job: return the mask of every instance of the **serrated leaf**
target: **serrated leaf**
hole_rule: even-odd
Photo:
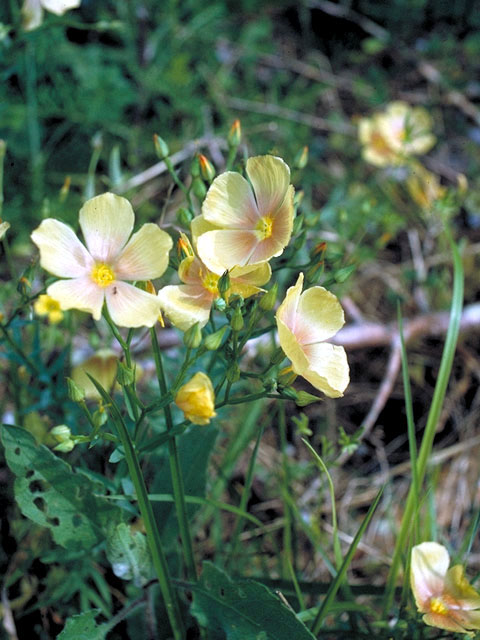
[[[61,633],[57,636],[57,640],[104,640],[109,629],[107,625],[96,625],[95,618],[101,612],[97,609],[80,614],[73,616],[67,620],[65,627]]]
[[[148,548],[146,536],[139,532],[132,534],[129,526],[124,523],[115,526],[107,538],[107,545],[106,554],[109,561],[116,576],[125,580],[133,580],[135,586],[140,587],[144,585],[152,576],[152,564]]]
[[[201,625],[208,628],[214,639],[241,640],[248,638],[259,640],[314,640],[314,636],[287,606],[265,586],[258,582],[251,580],[232,581],[225,573],[210,563],[205,562],[200,582],[191,587],[194,595],[191,611]]]
[[[107,527],[123,521],[123,510],[100,495],[104,492],[104,487],[83,474],[75,473],[68,464],[43,445],[37,445],[33,437],[25,429],[5,424],[2,428],[2,440],[8,466],[16,476],[14,487],[15,497],[22,513],[36,523],[49,528],[55,541],[66,548],[75,549],[88,549],[105,539]]]

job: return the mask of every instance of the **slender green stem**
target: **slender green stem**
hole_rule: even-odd
[[[185,499],[185,492],[179,457],[175,437],[168,438],[168,450],[173,492],[185,559],[187,571],[189,579],[196,581],[197,577],[192,538],[188,518]],[[159,387],[162,397],[168,393],[162,359],[155,328],[151,328],[150,332]],[[171,410],[169,404],[163,407],[168,433],[174,430],[174,425]]]
[[[283,552],[281,555],[282,564],[281,569],[281,574],[284,579],[288,579],[290,574],[289,565],[293,565],[293,560],[294,556],[293,549],[293,525],[294,519],[289,505],[289,501],[285,497],[289,495],[289,491],[291,480],[291,476],[287,452],[286,423],[286,419],[285,406],[280,404],[277,412],[280,438],[282,465],[282,471],[281,478],[284,516],[283,537]]]
[[[25,354],[21,348],[12,338],[8,332],[2,324],[0,324],[0,331],[2,332],[5,339],[12,349],[20,359],[24,362],[25,366],[29,369],[31,374],[38,377],[41,373],[35,362]]]
[[[104,400],[109,406],[109,410],[113,421],[116,427],[124,450],[125,458],[135,490],[140,511],[143,519],[154,566],[175,640],[184,640],[185,634],[183,623],[177,598],[173,588],[165,555],[163,549],[159,532],[155,519],[152,506],[149,500],[147,491],[137,454],[121,414],[113,400],[110,396],[96,380],[90,377],[90,378]]]
[[[450,319],[437,380],[417,461],[417,478],[418,488],[422,485],[431,451],[438,421],[441,411],[451,371],[460,327],[464,285],[462,261],[457,247],[447,230],[446,234],[452,247],[454,270],[452,303],[450,313]],[[415,488],[412,482],[408,495],[401,524],[397,539],[385,592],[384,616],[388,614],[393,602],[396,579],[400,568],[402,557],[405,552],[406,544],[411,529],[418,497],[415,493]]]
[[[179,178],[177,173],[169,157],[165,157],[164,160],[166,166],[169,172],[175,183],[184,194],[187,199],[190,209],[193,209],[193,205],[190,193],[190,191]]]

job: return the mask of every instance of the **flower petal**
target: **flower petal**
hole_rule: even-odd
[[[249,265],[242,267],[234,267],[230,273],[230,279],[249,285],[260,286],[265,284],[271,279],[271,268],[267,261],[259,264]]]
[[[254,227],[259,217],[257,206],[250,186],[245,178],[236,172],[227,171],[219,176],[212,182],[202,206],[202,215],[206,221],[222,227],[231,228],[246,229]]]
[[[271,236],[260,241],[252,255],[250,261],[256,263],[269,260],[273,257],[279,257],[290,240],[293,227],[294,213],[294,207],[293,203],[294,193],[294,189],[291,184],[287,190],[284,201],[274,214],[272,214],[273,219]]]
[[[144,326],[151,327],[156,323],[160,314],[160,307],[159,302],[156,296],[139,289],[130,284],[121,281],[117,281],[107,288],[105,292],[108,310],[114,323],[118,326],[131,328]]]
[[[346,354],[343,347],[335,346],[328,343],[320,343],[302,347],[308,361],[308,368],[300,373],[301,376],[326,395],[333,398],[341,397],[349,383],[349,368]]]
[[[22,18],[22,25],[25,30],[28,31],[35,29],[42,23],[43,13],[43,8],[40,0],[24,0],[24,2],[21,10]]]
[[[62,310],[77,309],[91,314],[95,320],[100,320],[104,297],[104,290],[93,282],[90,276],[85,276],[68,280],[61,280],[54,283],[47,288],[47,294],[59,302]]]
[[[258,240],[254,231],[235,230],[222,230],[210,231],[200,236],[197,242],[197,249],[200,257],[204,264],[213,272],[220,275],[226,270],[231,269],[236,266],[244,266],[249,264],[251,256],[258,242]]]
[[[79,214],[80,225],[88,248],[94,259],[99,262],[110,263],[116,258],[126,243],[133,229],[134,221],[134,213],[130,203],[124,198],[111,193],[106,193],[88,200],[83,206]]]
[[[299,273],[296,284],[288,289],[285,297],[278,309],[276,315],[277,325],[280,320],[294,335],[296,330],[297,315],[297,311],[303,286],[303,282],[304,278],[303,273]],[[281,345],[283,349],[282,341],[280,339]]]
[[[445,578],[450,560],[447,549],[443,546],[435,542],[425,542],[412,547],[410,580],[412,589],[418,610],[421,612],[429,612],[428,604],[430,597],[440,597],[443,591],[444,587]]]
[[[425,624],[454,632],[461,633],[466,633],[465,628],[447,615],[431,613],[423,615],[423,620]]]
[[[197,246],[197,242],[199,237],[203,234],[209,231],[215,230],[219,228],[218,226],[206,221],[203,215],[196,216],[191,222],[190,226],[192,237],[192,243],[196,250]]]
[[[281,158],[269,155],[252,157],[247,160],[246,169],[247,174],[253,186],[255,197],[260,215],[274,214],[283,202],[290,182],[290,170],[288,166]]]
[[[301,345],[321,342],[330,338],[338,332],[345,323],[343,308],[335,295],[320,286],[316,286],[308,289],[301,294],[297,310],[297,317],[295,333]]]
[[[455,565],[447,571],[445,579],[445,591],[450,596],[455,599],[463,610],[480,609],[480,595],[472,585],[467,580],[464,573],[464,567],[461,565]]]
[[[42,4],[45,9],[58,15],[63,15],[67,11],[79,7],[81,3],[81,0],[42,0]]]
[[[171,237],[154,223],[147,223],[142,226],[140,230],[133,235],[119,255],[114,268],[117,278],[124,280],[150,280],[161,276],[165,271],[168,265],[168,254],[173,245]]]
[[[304,372],[308,370],[309,366],[309,362],[304,352],[298,342],[295,335],[287,325],[279,318],[277,313],[277,327],[280,345],[285,354],[292,364],[292,368],[295,373],[304,377]]]
[[[204,327],[207,323],[210,315],[210,311],[214,296],[205,289],[201,289],[201,293],[194,294],[195,291],[199,292],[200,288],[181,285],[170,285],[162,288],[157,294],[160,304],[162,310],[174,326],[183,331],[185,331],[198,322],[200,328]]]
[[[57,220],[49,218],[43,221],[36,230],[32,231],[31,238],[40,250],[40,263],[43,268],[54,275],[61,277],[80,277],[90,272],[94,263],[92,258],[69,226]]]

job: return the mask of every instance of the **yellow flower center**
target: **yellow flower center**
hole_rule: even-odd
[[[448,608],[440,598],[432,598],[429,603],[430,611],[435,614],[445,615],[449,612]]]
[[[260,218],[256,225],[255,229],[257,232],[257,236],[262,240],[264,240],[271,237],[273,232],[273,221],[272,217],[268,216],[263,216],[265,217]]]
[[[203,278],[202,283],[203,287],[211,293],[218,296],[218,284],[219,276],[213,273],[208,272],[206,276]]]
[[[115,278],[114,272],[110,266],[103,263],[99,263],[92,269],[91,276],[94,282],[101,287],[107,287],[114,282]]]

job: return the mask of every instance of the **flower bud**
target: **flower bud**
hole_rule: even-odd
[[[207,191],[206,187],[203,181],[200,177],[194,177],[192,184],[192,191],[196,198],[201,201],[205,198]]]
[[[66,378],[68,393],[68,395],[71,400],[75,402],[80,402],[85,399],[85,393],[83,389],[77,385],[75,381],[68,377]]]
[[[239,380],[240,376],[240,369],[237,363],[235,362],[227,369],[226,376],[228,382],[233,383]]]
[[[239,331],[243,328],[244,324],[243,316],[241,310],[242,309],[238,306],[237,305],[231,319],[230,324],[233,330],[238,332]]]
[[[178,221],[182,226],[189,227],[194,215],[190,210],[183,207],[180,207],[177,211],[177,212],[176,216]]]
[[[194,252],[189,239],[186,234],[182,232],[177,242],[177,253],[180,260],[184,258],[190,258],[194,257]]]
[[[300,214],[295,217],[293,224],[292,235],[295,236],[302,230],[303,225],[304,221],[304,217],[303,214]]]
[[[212,182],[215,177],[216,173],[214,168],[212,164],[204,154],[198,154],[198,158],[200,167],[200,173],[203,179],[208,182]]]
[[[274,283],[271,289],[264,294],[260,300],[259,305],[261,309],[265,311],[269,311],[273,309],[275,305],[276,300],[278,291],[278,283]]]
[[[229,273],[227,269],[222,275],[219,279],[217,283],[217,287],[220,295],[223,299],[225,299],[229,290],[231,285]]]
[[[213,386],[209,377],[204,372],[197,372],[187,383],[180,387],[175,397],[175,403],[183,412],[186,419],[195,424],[202,425],[208,424],[211,418],[216,416],[215,409],[215,399]]]
[[[227,306],[227,305],[226,301],[222,298],[217,298],[214,302],[214,308],[219,311],[224,312]]]
[[[214,351],[218,349],[221,345],[224,336],[228,328],[226,324],[222,328],[211,334],[206,337],[204,341],[204,347],[208,350]]]
[[[116,377],[120,385],[125,386],[133,384],[135,380],[135,369],[126,365],[126,364],[118,360],[117,365],[117,373]]]
[[[283,391],[281,392],[283,396],[293,400],[296,402],[298,397],[297,392],[292,387],[288,387],[281,390]]]
[[[70,428],[66,425],[62,424],[56,426],[50,430],[50,434],[56,441],[60,443],[70,439],[72,434]]]
[[[307,165],[309,156],[309,150],[308,146],[304,146],[296,155],[294,161],[293,166],[299,169],[303,169]]]
[[[304,229],[295,239],[293,245],[293,247],[295,251],[299,251],[303,246],[305,242],[306,238],[306,232]]]
[[[58,451],[62,453],[67,453],[71,451],[72,451],[75,446],[75,442],[72,440],[67,440],[65,441],[60,443],[54,447],[53,448],[54,451]]]
[[[202,339],[202,332],[198,322],[197,322],[185,331],[183,338],[184,343],[187,348],[194,349],[198,348],[200,346]]]
[[[159,159],[162,160],[167,157],[168,157],[170,152],[167,144],[161,137],[156,134],[155,133],[153,137],[154,143],[155,151]]]
[[[239,119],[236,119],[233,123],[231,127],[227,139],[229,147],[238,147],[241,141],[241,124]]]

